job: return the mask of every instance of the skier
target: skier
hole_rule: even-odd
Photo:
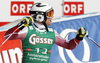
[[[83,37],[87,35],[88,31],[87,33],[87,30],[82,27],[77,31],[77,33],[76,37],[68,41],[60,36],[58,32],[55,30],[47,26],[50,26],[52,24],[52,20],[54,12],[54,11],[53,7],[49,4],[45,3],[36,3],[31,7],[30,12],[30,14],[31,16],[24,17],[22,21],[15,26],[10,29],[6,32],[4,37],[5,37],[6,40],[10,35],[11,34],[15,31],[15,33],[8,39],[10,40],[19,39],[21,40],[23,44],[22,45],[23,49],[22,47],[23,51],[23,58],[22,62],[25,63],[49,63],[49,61],[51,53],[51,49],[54,43],[55,44],[56,44],[64,48],[71,50],[75,49],[75,46],[76,48],[82,39],[83,41]]]

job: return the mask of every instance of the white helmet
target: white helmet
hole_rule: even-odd
[[[47,18],[52,18],[54,13],[54,11],[51,5],[46,3],[36,3],[31,7],[30,11],[30,15],[34,17],[36,21],[41,22],[46,22]]]

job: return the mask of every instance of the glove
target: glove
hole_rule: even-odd
[[[77,34],[76,38],[79,40],[83,40],[83,36],[84,37],[88,35],[88,32],[85,28],[81,27],[80,28],[77,32]]]
[[[21,22],[21,23],[25,25],[22,26],[30,26],[28,25],[33,23],[33,20],[31,16],[27,16],[26,18],[25,16]]]
[[[31,16],[28,16],[24,17],[22,21],[16,25],[18,26],[21,31],[24,27],[28,26],[30,26],[28,25],[33,23],[33,20]],[[23,26],[22,27],[22,25],[23,25]]]

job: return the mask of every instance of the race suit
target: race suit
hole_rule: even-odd
[[[67,49],[72,50],[78,45],[80,41],[76,38],[69,40],[67,40],[63,38],[59,35],[59,33],[53,29],[49,27],[48,28],[49,31],[47,32],[44,25],[39,24],[35,22],[35,23],[32,24],[27,27],[23,28],[25,29],[19,30],[21,29],[16,30],[17,28],[19,27],[15,26],[7,31],[5,34],[5,38],[6,40],[8,36],[9,38],[10,33],[11,34],[15,29],[16,31],[10,38],[9,40],[20,39],[22,42],[23,55],[23,59],[22,62],[25,63],[49,63],[50,55],[51,55],[51,51],[53,44],[56,44],[62,47]]]

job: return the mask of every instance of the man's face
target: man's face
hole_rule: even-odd
[[[54,9],[50,10],[47,14],[47,18],[46,22],[47,26],[53,25],[52,24],[52,19],[54,16],[53,17],[54,13]]]
[[[52,18],[47,18],[46,25],[47,23],[47,27],[48,26],[52,25]]]

